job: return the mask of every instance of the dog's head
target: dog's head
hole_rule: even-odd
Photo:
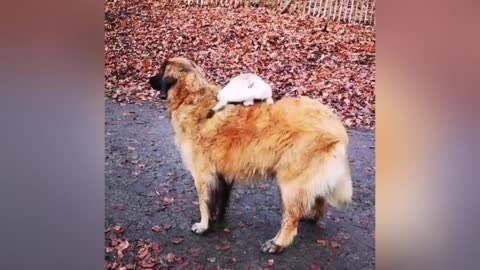
[[[170,58],[163,63],[158,73],[149,79],[149,83],[152,88],[156,90],[160,91],[160,99],[167,99],[169,90],[173,88],[179,81],[185,80],[187,76],[193,73],[196,73],[202,76],[204,75],[202,70],[196,64],[189,60],[184,58]]]

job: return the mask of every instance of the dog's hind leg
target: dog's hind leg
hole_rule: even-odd
[[[315,198],[315,203],[309,212],[303,217],[302,221],[315,224],[321,218],[326,215],[327,209],[327,205],[326,201],[323,197],[319,196]]]
[[[280,230],[274,238],[267,241],[261,247],[262,252],[267,253],[280,253],[287,247],[292,244],[297,232],[299,222],[310,208],[309,192],[305,190],[291,181],[290,183],[285,183],[279,182],[282,198],[284,211]]]

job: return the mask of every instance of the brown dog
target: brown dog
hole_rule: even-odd
[[[276,236],[262,245],[261,250],[266,253],[278,253],[291,244],[296,234],[299,221],[303,219],[318,219],[326,212],[326,203],[338,207],[345,207],[350,204],[352,195],[352,185],[347,154],[348,136],[344,127],[338,117],[327,107],[312,99],[306,98],[284,98],[271,105],[259,103],[249,107],[230,105],[210,119],[206,117],[209,111],[217,102],[216,97],[219,87],[209,83],[200,67],[185,58],[171,58],[163,64],[159,73],[150,79],[150,85],[155,89],[161,91],[161,97],[166,98],[175,134],[175,141],[185,164],[193,176],[199,199],[201,221],[192,225],[192,231],[199,234],[208,230],[212,216],[216,213],[218,219],[222,219],[233,182],[248,183],[255,181],[276,178],[281,192],[284,212],[281,227]]]

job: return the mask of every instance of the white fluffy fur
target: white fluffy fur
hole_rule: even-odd
[[[255,100],[265,100],[269,104],[273,104],[274,102],[272,98],[272,89],[270,85],[257,75],[250,73],[244,73],[246,74],[241,74],[233,78],[224,88],[220,90],[217,96],[218,102],[213,108],[212,110],[216,112],[221,109],[230,102],[243,102],[243,105],[248,106],[253,105]]]

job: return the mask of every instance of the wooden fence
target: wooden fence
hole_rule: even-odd
[[[334,21],[351,24],[358,24],[375,25],[375,0],[183,0],[187,5],[194,6],[214,6],[233,7],[235,8],[243,6],[248,7],[256,7],[263,6],[277,9],[281,13],[289,13],[313,16],[321,18],[328,21]]]

